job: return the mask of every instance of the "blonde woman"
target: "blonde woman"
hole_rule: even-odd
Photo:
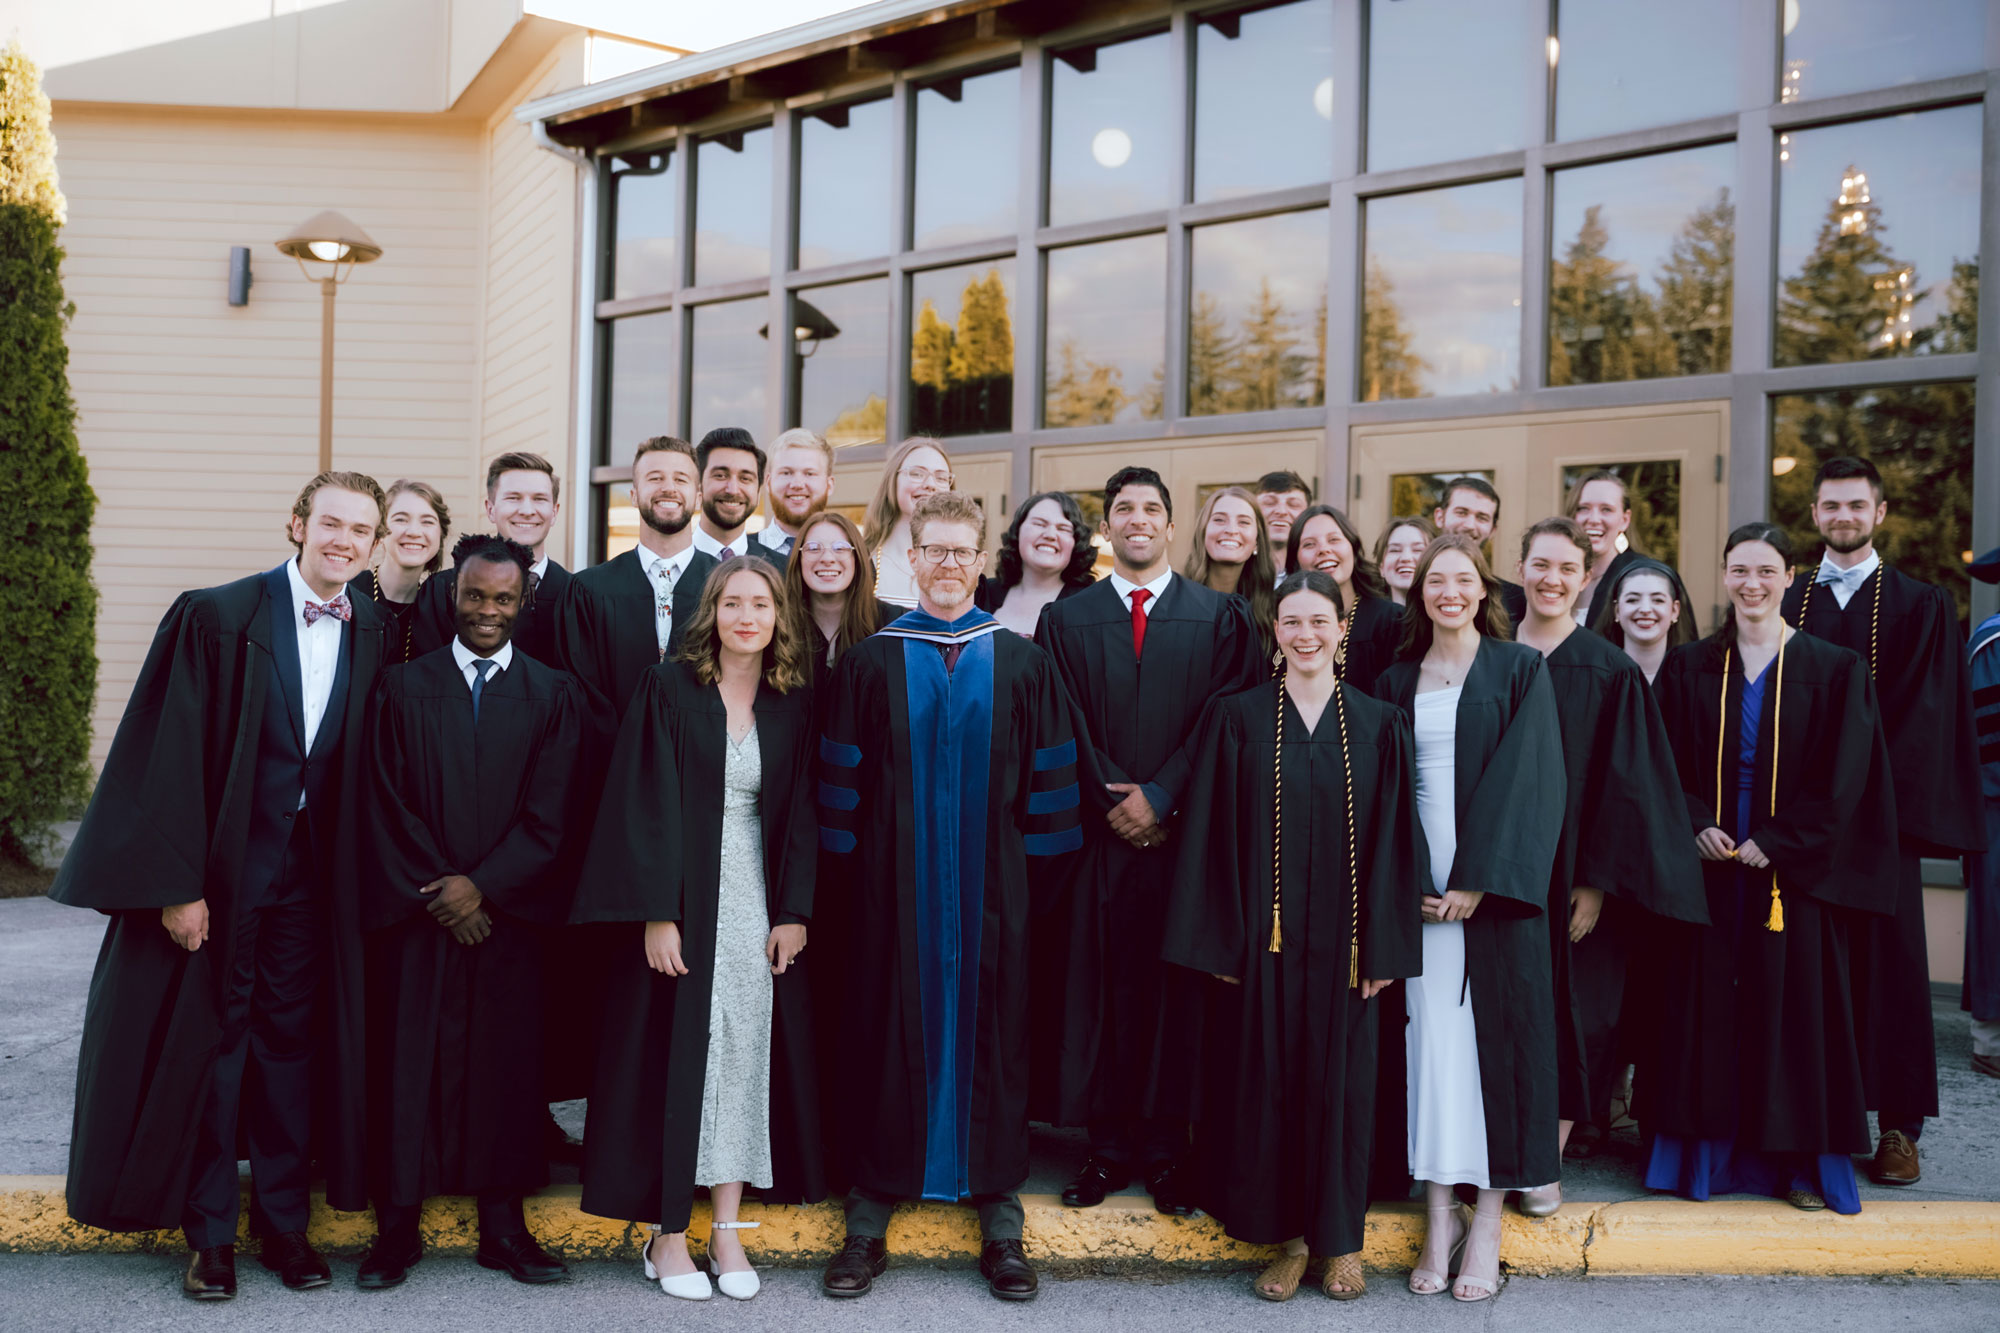
[[[738,1206],[747,1183],[768,1203],[823,1199],[809,987],[802,965],[817,865],[817,819],[810,780],[815,753],[809,653],[789,608],[781,572],[762,557],[743,555],[711,572],[679,654],[650,670],[620,729],[572,920],[616,924],[584,1165],[584,1210],[653,1225],[642,1266],[669,1296],[703,1301],[712,1295],[710,1276],[726,1297],[750,1299],[760,1286],[739,1238]],[[714,1221],[705,1273],[688,1254],[687,1233],[697,1186],[709,1189]]]
[[[905,610],[918,604],[917,585],[907,554],[911,546],[909,517],[922,499],[954,488],[954,478],[941,441],[928,437],[913,437],[900,443],[888,458],[880,485],[868,508],[865,526],[869,556],[876,570],[876,596]]]

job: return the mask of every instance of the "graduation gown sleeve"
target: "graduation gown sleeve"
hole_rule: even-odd
[[[670,666],[648,672],[627,710],[607,767],[603,790],[571,914],[572,922],[628,922],[681,921],[683,909],[683,803],[688,797],[673,712]]]
[[[1240,871],[1239,848],[1245,836],[1237,795],[1246,780],[1241,768],[1245,741],[1237,711],[1212,701],[1195,735],[1186,798],[1189,808],[1203,812],[1179,830],[1181,845],[1175,880],[1167,902],[1162,954],[1164,961],[1210,974],[1239,978],[1244,975],[1255,908]]]
[[[1566,792],[1560,726],[1548,672],[1538,651],[1483,639],[1460,704],[1455,777],[1460,855],[1455,857],[1448,889],[1477,890],[1486,894],[1483,906],[1531,916],[1545,910],[1550,872],[1560,837]],[[1483,764],[1473,762],[1492,731],[1499,729],[1498,741]],[[1489,717],[1469,718],[1468,709],[1479,709]]]

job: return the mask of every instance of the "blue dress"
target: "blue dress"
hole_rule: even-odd
[[[1746,1193],[1782,1197],[1794,1189],[1820,1194],[1832,1211],[1844,1214],[1858,1214],[1861,1204],[1853,1161],[1847,1154],[1772,1154],[1738,1146],[1732,1138],[1698,1138],[1662,1133],[1655,1135],[1645,1181],[1649,1189],[1670,1191],[1701,1202],[1716,1194]],[[1755,681],[1747,681],[1741,698],[1739,726],[1740,741],[1735,783],[1735,839],[1740,843],[1748,834],[1751,820],[1762,705],[1772,668],[1768,664]],[[1766,908],[1765,894],[1743,885],[1740,869],[1733,916],[1714,921],[1710,928],[1740,932],[1763,930]]]

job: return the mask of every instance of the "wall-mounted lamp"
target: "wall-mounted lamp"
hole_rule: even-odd
[[[250,287],[253,281],[250,264],[250,249],[246,246],[232,246],[230,254],[228,297],[228,304],[233,307],[247,306]]]

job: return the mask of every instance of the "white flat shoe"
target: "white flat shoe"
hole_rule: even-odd
[[[716,1286],[724,1296],[740,1301],[750,1300],[758,1294],[761,1284],[759,1276],[754,1269],[742,1272],[725,1273],[720,1270],[718,1261],[711,1251],[709,1258],[709,1272],[713,1275]],[[739,1222],[735,1223],[713,1223],[713,1230],[739,1230],[756,1228],[759,1224],[755,1222]]]
[[[650,1258],[651,1237],[642,1248],[642,1262],[644,1275],[648,1281],[656,1281],[664,1294],[684,1300],[703,1301],[711,1299],[713,1293],[708,1275],[700,1270],[680,1275],[666,1275],[659,1272]]]

